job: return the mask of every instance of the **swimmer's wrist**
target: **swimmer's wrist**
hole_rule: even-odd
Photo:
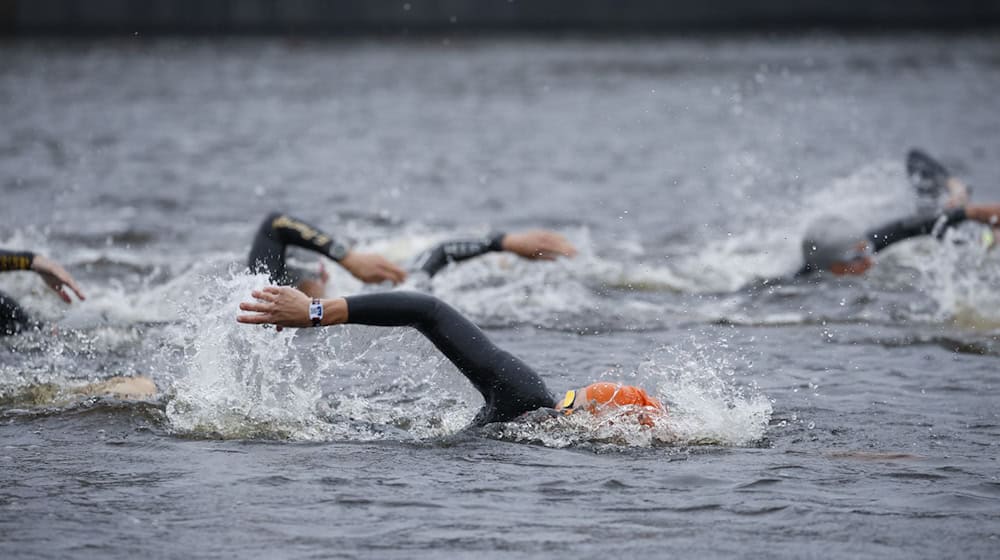
[[[500,252],[507,251],[510,249],[504,244],[508,235],[504,232],[497,232],[490,235],[489,238],[488,250],[495,252]]]
[[[331,326],[346,323],[348,318],[348,310],[346,300],[342,298],[320,300],[323,307],[323,316],[319,326]]]

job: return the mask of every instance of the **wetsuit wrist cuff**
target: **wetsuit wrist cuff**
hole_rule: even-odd
[[[505,232],[496,232],[498,233],[493,233],[487,238],[489,239],[488,248],[491,251],[497,252],[501,252],[504,250],[502,244],[506,234]]]
[[[967,214],[965,208],[960,207],[949,210],[945,213],[948,223],[956,223],[964,221],[967,219]]]

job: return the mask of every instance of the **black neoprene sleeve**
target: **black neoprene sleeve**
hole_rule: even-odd
[[[433,276],[442,269],[452,262],[459,262],[470,259],[489,252],[497,252],[502,251],[502,243],[505,233],[497,233],[482,239],[454,240],[441,243],[422,253],[415,260],[414,268]]]
[[[29,251],[11,251],[0,249],[0,272],[8,271],[29,270],[34,260],[35,254]]]
[[[33,327],[38,327],[42,325],[39,322],[32,319],[15,300],[5,293],[0,292],[0,336],[15,334]]]
[[[483,396],[485,404],[474,422],[479,425],[512,420],[527,412],[554,406],[555,400],[538,374],[522,361],[493,344],[481,330],[449,305],[432,296],[414,292],[395,291],[347,297],[348,323],[381,326],[407,326],[415,328],[434,344],[470,381]]]
[[[946,228],[957,224],[968,219],[963,208],[955,208],[937,216],[927,217],[915,216],[894,221],[866,233],[867,239],[872,243],[874,252],[880,251],[890,245],[909,238],[924,235],[929,235],[937,229],[943,232]]]
[[[273,283],[290,284],[295,282],[287,273],[285,259],[287,245],[293,245],[322,254],[335,260],[339,260],[334,249],[342,250],[345,246],[329,235],[308,223],[278,212],[274,212],[265,217],[256,234],[248,259],[248,265],[252,273],[268,272]]]

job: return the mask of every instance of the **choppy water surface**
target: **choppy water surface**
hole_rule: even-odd
[[[1000,41],[995,36],[910,36],[697,39],[286,42],[277,40],[206,41],[8,42],[0,47],[0,184],[3,194],[0,246],[32,248],[68,265],[90,296],[85,304],[63,307],[32,274],[4,274],[0,286],[56,329],[0,340],[0,549],[5,557],[160,557],[555,557],[685,553],[692,556],[994,557],[1000,542],[1000,482],[997,463],[1000,264],[997,255],[967,245],[917,240],[890,249],[867,278],[814,283],[762,281],[796,270],[800,235],[816,216],[841,212],[870,225],[914,210],[901,159],[911,144],[928,148],[975,185],[977,200],[1000,201]],[[445,271],[425,287],[470,315],[501,344],[539,369],[556,392],[604,377],[642,384],[670,404],[671,420],[652,430],[580,415],[549,422],[464,429],[480,404],[474,389],[415,332],[354,327],[284,334],[235,324],[236,303],[263,280],[239,272],[257,222],[271,209],[284,209],[400,260],[447,236],[544,225],[562,231],[582,249],[577,260],[541,264],[495,255]],[[73,388],[111,375],[152,375],[163,393],[151,402],[128,403],[76,395]],[[330,290],[354,294],[361,285],[334,269]]]

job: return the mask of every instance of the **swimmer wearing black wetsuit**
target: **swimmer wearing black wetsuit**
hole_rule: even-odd
[[[15,334],[36,325],[29,316],[13,298],[0,290],[0,335],[8,335]],[[0,250],[0,272],[29,270],[35,256],[32,252],[23,251],[19,252],[15,251]]]
[[[510,421],[539,409],[561,409],[565,412],[585,408],[593,412],[605,406],[634,406],[639,423],[652,426],[653,418],[666,412],[660,401],[650,397],[641,388],[609,383],[595,383],[579,390],[568,391],[564,398],[557,400],[537,373],[524,362],[493,344],[483,331],[446,303],[430,295],[414,292],[400,291],[366,294],[326,300],[312,299],[294,288],[269,286],[252,294],[257,301],[241,303],[240,309],[254,314],[237,316],[239,322],[251,324],[274,324],[280,327],[296,327],[325,326],[348,323],[387,327],[413,327],[430,340],[472,383],[484,398],[484,405],[474,420],[475,425]]]
[[[72,290],[81,300],[85,298],[73,278],[57,263],[45,257],[29,251],[12,251],[0,249],[0,272],[23,271],[31,270],[39,274],[49,287],[53,289],[67,304],[72,300],[64,288]],[[12,297],[0,291],[0,335],[10,335],[41,326],[39,321],[33,320]]]
[[[512,420],[532,410],[554,407],[555,399],[539,375],[522,361],[493,344],[480,329],[450,306],[432,296],[413,292],[398,291],[385,293],[356,295],[345,298],[348,310],[348,323],[387,327],[413,327],[430,340],[469,380],[482,395],[485,403],[473,422],[478,425]]]
[[[318,282],[286,265],[286,249],[289,245],[300,247],[325,256],[337,262],[362,281],[372,283],[387,281],[398,283],[406,278],[407,272],[379,255],[360,253],[350,250],[346,243],[301,220],[276,212],[267,216],[261,224],[254,239],[248,260],[249,269],[255,273],[267,272],[272,283],[283,285],[295,285],[311,296],[321,296],[325,278],[320,278]],[[491,252],[509,251],[529,259],[551,260],[559,256],[573,256],[577,250],[559,234],[541,229],[510,234],[496,233],[481,239],[454,240],[441,243],[422,253],[416,258],[411,270],[431,277],[450,264],[460,262]]]
[[[1000,215],[1000,205],[968,205],[968,187],[948,172],[946,168],[929,156],[918,150],[911,150],[907,157],[907,171],[921,199],[919,204],[925,210],[921,214],[893,221],[859,234],[855,232],[851,223],[839,217],[826,217],[810,226],[802,243],[802,250],[805,263],[796,276],[800,276],[826,270],[836,275],[862,274],[874,264],[874,254],[898,242],[915,237],[928,235],[941,238],[947,230],[967,221],[973,221],[995,226]],[[992,230],[988,229],[986,242],[992,245],[994,238]],[[940,197],[948,196],[943,209],[937,209]]]

